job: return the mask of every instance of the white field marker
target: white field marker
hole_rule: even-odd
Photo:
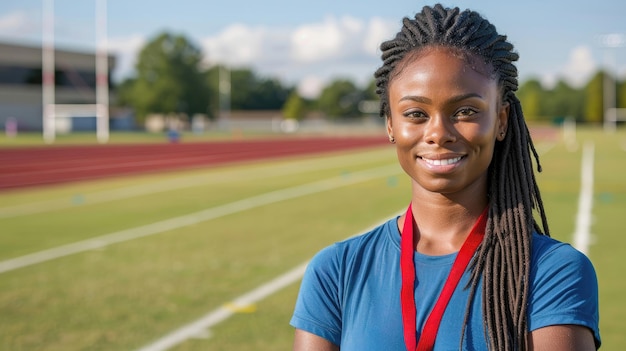
[[[149,345],[143,347],[137,351],[165,351],[189,339],[195,338],[198,336],[210,335],[209,328],[220,323],[235,314],[237,309],[232,306],[249,306],[293,283],[302,277],[308,263],[307,261],[286,273],[263,285],[245,294],[209,313],[199,319],[180,328],[166,335]],[[542,154],[548,152],[555,144],[551,144],[546,146],[540,153]],[[354,235],[366,232],[383,223],[382,222],[366,230],[360,232]]]
[[[182,327],[166,335],[149,345],[143,347],[136,351],[164,351],[182,343],[197,336],[211,335],[209,328],[218,324],[235,314],[236,310],[231,306],[249,306],[293,283],[302,277],[306,268],[307,261],[286,273],[244,295],[237,298],[231,302],[224,304],[220,307],[197,320]],[[545,154],[554,147],[554,144],[545,144],[539,154]],[[364,233],[380,225],[389,219],[389,216],[385,220],[367,229],[356,234]]]
[[[138,351],[162,351],[167,350],[199,335],[210,335],[209,328],[222,322],[238,312],[230,306],[248,306],[257,302],[299,280],[303,275],[308,262],[305,262],[276,278],[260,286],[245,294],[238,297],[231,302],[227,303],[205,315],[199,319],[182,327],[139,349]]]
[[[237,313],[237,309],[232,306],[250,306],[297,281],[304,275],[308,261],[297,266],[289,271],[241,296],[208,313],[199,319],[188,324],[137,350],[138,351],[165,351],[190,339],[205,335],[211,335],[210,328],[222,322]],[[388,221],[390,217],[385,217],[384,219],[364,230],[353,234],[353,236],[368,232]],[[397,215],[402,214],[399,211]]]
[[[352,173],[347,176],[343,175],[301,185],[270,192],[225,204],[189,214],[164,220],[146,225],[128,229],[65,245],[6,260],[0,262],[0,273],[6,272],[55,259],[90,250],[99,249],[115,243],[119,243],[176,229],[262,206],[299,197],[371,180],[400,173],[401,169],[395,164]]]
[[[223,182],[247,179],[249,174],[237,169],[222,172],[178,177],[171,179],[112,189],[108,189],[104,191],[82,194],[84,201],[80,206],[90,205],[165,192]],[[272,164],[267,166],[258,167],[254,169],[255,179],[269,178],[279,176],[304,173],[314,170],[320,170],[364,164],[389,155],[381,152],[374,154],[370,152],[368,157],[358,156],[348,160],[341,157],[335,157],[321,165],[309,159],[302,161],[291,161],[287,163]],[[51,200],[0,207],[0,219],[60,210],[78,206],[70,200],[71,196]]]
[[[579,197],[578,210],[575,231],[573,237],[573,244],[576,249],[587,255],[590,242],[590,230],[592,222],[593,185],[594,183],[594,144],[591,142],[586,142],[583,147],[581,171],[581,185]]]

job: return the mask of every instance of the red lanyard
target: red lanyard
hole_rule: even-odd
[[[415,247],[414,240],[412,207],[410,204],[406,212],[401,241],[401,257],[400,261],[402,278],[401,299],[405,343],[408,351],[429,351],[433,349],[435,340],[443,314],[454,291],[483,237],[487,218],[487,207],[478,219],[464,243],[456,258],[440,295],[425,323],[419,342],[416,347],[416,309],[414,297],[415,278],[414,253]]]

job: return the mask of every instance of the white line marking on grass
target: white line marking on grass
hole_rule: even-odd
[[[297,266],[291,270],[239,297],[230,302],[225,303],[220,307],[212,311],[200,318],[166,335],[152,343],[137,350],[138,351],[164,351],[182,343],[199,335],[211,334],[209,328],[214,326],[224,321],[237,312],[230,306],[248,306],[256,303],[263,299],[296,282],[303,276],[309,261],[308,261]],[[354,236],[370,231],[388,221],[390,217],[385,217],[385,219],[370,227],[353,235]]]
[[[308,263],[307,261],[280,276],[270,281],[224,305],[212,311],[199,319],[176,330],[168,334],[147,346],[143,347],[137,351],[159,351],[166,350],[198,335],[203,335],[209,328],[222,322],[236,313],[232,308],[227,307],[228,304],[242,306],[253,304],[265,298],[299,280],[303,275]]]
[[[301,185],[274,191],[225,204],[182,216],[176,217],[142,226],[128,229],[69,244],[2,261],[0,261],[0,273],[1,273],[90,250],[102,248],[115,243],[123,242],[164,232],[195,224],[261,206],[337,188],[382,177],[396,174],[402,171],[395,163],[394,165],[375,168]]]
[[[75,207],[89,205],[159,193],[223,182],[249,178],[249,174],[238,169],[218,173],[179,177],[167,180],[91,193],[82,194],[81,198],[83,199],[79,205],[73,202],[71,196],[44,201],[28,203],[4,207],[0,207],[0,218],[8,218],[32,214],[42,213]],[[268,178],[283,175],[297,174],[317,170],[321,170],[363,164],[377,158],[371,157],[354,157],[348,160],[336,156],[331,162],[326,161],[321,165],[310,159],[303,161],[293,161],[286,163],[273,164],[254,169],[255,179]],[[379,153],[385,157],[389,157],[385,154]]]
[[[586,142],[583,149],[581,171],[581,183],[575,232],[573,237],[574,243],[574,247],[586,255],[590,244],[590,231],[592,219],[593,186],[594,182],[594,144],[591,142]]]
[[[232,306],[248,306],[256,303],[266,297],[282,289],[295,282],[302,277],[308,263],[307,261],[271,281],[237,298],[231,302],[226,303],[197,320],[182,327],[166,335],[149,345],[143,347],[136,351],[164,351],[182,343],[187,340],[194,338],[198,335],[203,335],[210,333],[209,329],[227,319],[236,313]],[[381,222],[363,231],[358,232],[356,235],[369,231],[387,221],[388,217]],[[555,144],[546,144],[540,153],[544,154],[554,147]]]

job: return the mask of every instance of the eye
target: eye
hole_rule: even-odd
[[[403,115],[408,118],[415,119],[423,119],[427,118],[427,116],[423,111],[419,110],[411,110],[404,112]]]
[[[455,113],[455,117],[460,118],[468,118],[476,114],[477,112],[475,109],[467,107],[465,107],[460,109]]]

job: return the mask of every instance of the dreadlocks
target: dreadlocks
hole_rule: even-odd
[[[388,89],[389,83],[402,70],[403,60],[407,55],[428,47],[441,46],[483,59],[493,69],[492,76],[497,80],[501,95],[501,102],[511,104],[506,137],[496,146],[488,176],[489,215],[484,239],[471,265],[472,275],[468,308],[475,295],[481,276],[483,297],[482,307],[490,348],[494,350],[527,350],[527,307],[529,291],[531,237],[533,231],[549,235],[545,212],[532,167],[531,152],[537,163],[537,169],[541,171],[539,160],[524,119],[520,103],[515,94],[518,87],[517,69],[513,63],[519,58],[505,36],[499,35],[493,25],[477,13],[469,10],[461,11],[457,8],[446,8],[438,4],[433,7],[426,7],[412,19],[404,18],[402,28],[395,38],[381,44],[383,65],[375,73],[377,93],[380,97],[380,115],[390,117]],[[532,214],[536,208],[541,218],[541,228]],[[463,325],[467,326],[468,311]]]

